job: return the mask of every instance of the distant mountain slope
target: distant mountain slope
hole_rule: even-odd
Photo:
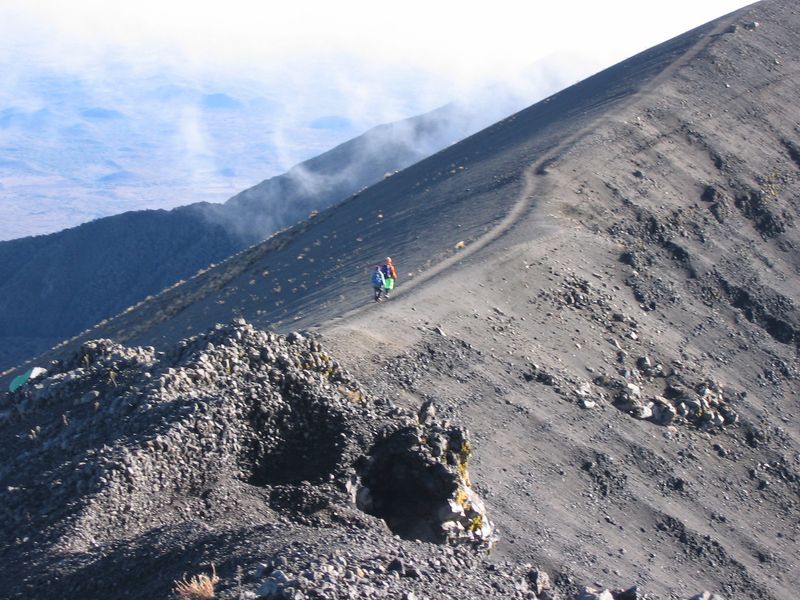
[[[350,119],[321,121],[316,127],[306,111],[338,111],[326,100],[315,110],[308,105],[298,109],[291,90],[277,89],[261,76],[251,80],[232,73],[198,74],[164,59],[145,66],[120,57],[97,55],[71,65],[55,65],[31,48],[4,37],[5,52],[0,53],[0,71],[3,77],[0,89],[0,241],[52,233],[100,218],[135,210],[169,208],[200,201],[220,202],[266,177],[285,172],[289,167],[322,153],[378,124],[398,117],[380,118],[374,108]],[[407,115],[423,112],[409,106]]]
[[[515,207],[529,184],[527,170],[534,161],[545,161],[535,169],[540,177],[548,172],[548,154],[580,139],[577,132],[626,103],[666,69],[704,34],[702,27],[631,58],[499,122],[369,188],[326,211],[226,261],[198,277],[160,295],[131,313],[121,315],[101,330],[123,341],[174,340],[211,322],[243,316],[262,326],[284,328],[314,326],[363,306],[369,268],[388,254],[401,256],[399,267],[404,286],[458,253],[456,245],[463,240],[468,247],[499,225]]]
[[[219,261],[272,233],[383,178],[385,174],[405,167],[471,132],[486,116],[471,114],[471,110],[450,105],[422,116],[374,128],[368,132],[233,197],[224,205],[198,203],[168,211],[136,211],[98,220],[58,233],[0,243],[0,367],[7,367],[33,355],[99,321],[114,314],[206,266]]]

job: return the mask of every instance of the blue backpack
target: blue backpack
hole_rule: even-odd
[[[372,278],[372,282],[375,287],[384,287],[384,277],[382,273],[378,270],[373,272]]]

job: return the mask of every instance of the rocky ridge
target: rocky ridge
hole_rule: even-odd
[[[401,409],[390,401],[367,397],[353,378],[314,339],[295,332],[286,337],[256,330],[242,320],[184,340],[166,354],[149,347],[127,348],[105,339],[88,342],[69,360],[53,363],[46,372],[3,399],[2,426],[5,431],[22,426],[29,434],[13,437],[3,453],[0,535],[35,565],[53,564],[54,553],[92,555],[92,561],[102,561],[104,551],[123,529],[128,542],[159,528],[191,520],[206,522],[250,517],[312,527],[329,527],[341,520],[367,523],[388,536],[489,549],[496,537],[483,502],[471,486],[467,466],[471,450],[467,430],[437,419],[433,408],[420,415]],[[13,598],[33,584],[27,577],[9,592]],[[236,509],[243,503],[251,505],[239,516]]]
[[[435,402],[429,398],[415,414],[384,398],[371,395],[327,352],[313,334],[279,335],[257,330],[241,319],[184,340],[165,353],[150,347],[129,348],[105,339],[87,342],[68,360],[53,362],[46,371],[3,398],[0,428],[28,431],[26,435],[7,436],[10,442],[3,450],[0,533],[7,542],[3,554],[26,558],[18,582],[3,590],[10,597],[62,597],[65,590],[91,597],[101,589],[124,590],[126,561],[139,561],[149,552],[182,556],[204,571],[213,563],[224,565],[216,592],[218,598],[454,598],[460,595],[527,599],[636,600],[649,597],[635,587],[625,590],[582,589],[567,572],[551,577],[530,563],[487,560],[497,535],[484,503],[471,483],[467,464],[472,452],[468,431],[438,417]],[[153,573],[150,593],[166,598],[181,575],[166,563],[163,573]],[[453,348],[470,351],[464,343],[449,339],[438,356],[446,361],[459,360]],[[191,550],[211,529],[219,531],[200,553]],[[45,567],[55,574],[44,591],[36,579]],[[412,361],[420,372],[436,365],[418,357]],[[326,532],[323,541],[309,531]]]

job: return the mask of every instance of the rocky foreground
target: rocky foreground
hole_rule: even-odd
[[[87,342],[70,360],[50,365],[47,372],[4,397],[1,416],[4,440],[0,496],[4,596],[12,598],[100,597],[102,590],[113,590],[113,597],[168,597],[172,592],[191,598],[205,582],[221,598],[410,598],[479,597],[639,599],[647,596],[637,590],[582,590],[568,576],[552,578],[532,565],[490,562],[487,556],[498,536],[485,506],[469,481],[468,462],[472,451],[467,430],[437,418],[435,405],[428,401],[416,415],[382,398],[367,397],[361,387],[313,338],[296,333],[285,337],[260,331],[240,320],[180,342],[170,353],[155,352],[151,347],[128,348],[107,340]],[[9,577],[10,564],[19,575]],[[42,572],[50,574],[42,586]]]

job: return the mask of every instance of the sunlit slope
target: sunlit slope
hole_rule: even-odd
[[[322,210],[353,193],[463,137],[489,119],[471,109],[450,105],[420,116],[380,126],[238,194],[224,204],[194,203],[171,210],[134,211],[100,219],[50,235],[0,242],[0,369],[19,363],[94,324],[121,311],[211,263],[218,262],[281,229],[293,225],[313,211]]]
[[[532,177],[546,172],[548,159],[555,159],[566,146],[577,141],[590,124],[603,119],[611,109],[629,101],[713,28],[713,22],[651,49],[567,89],[416,164],[315,217],[248,250],[91,332],[90,336],[109,336],[122,340],[156,342],[203,329],[212,323],[241,315],[263,327],[286,329],[314,326],[363,305],[369,295],[368,272],[387,255],[395,256],[400,272],[400,288],[457,251],[456,246],[462,240],[467,248],[500,224],[509,211],[531,200],[524,197],[525,170],[533,166]]]

